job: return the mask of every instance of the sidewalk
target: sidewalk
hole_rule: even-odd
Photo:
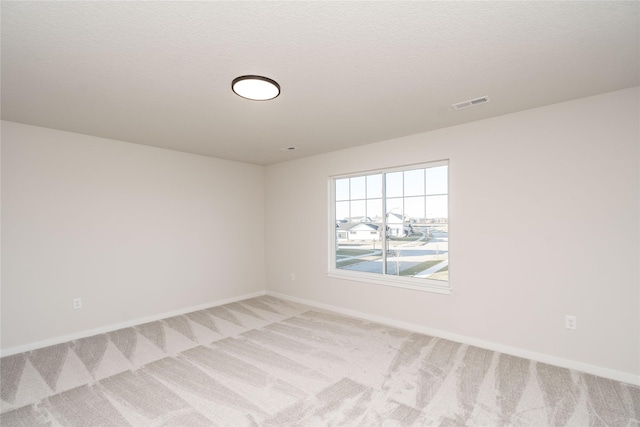
[[[425,278],[434,273],[447,266],[448,264],[448,259],[447,259],[415,275],[414,277],[419,278]]]

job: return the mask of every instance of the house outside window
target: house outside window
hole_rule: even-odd
[[[450,293],[449,279],[448,160],[350,175],[331,177],[330,261],[329,276],[334,277],[443,293]]]

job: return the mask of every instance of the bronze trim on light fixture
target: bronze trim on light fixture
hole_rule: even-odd
[[[234,93],[243,98],[251,100],[260,101],[264,101],[273,99],[279,96],[281,92],[280,86],[277,82],[272,79],[263,76],[255,75],[246,75],[235,78],[232,82],[231,87]],[[246,93],[244,94],[239,93],[236,87],[236,84],[243,81],[248,81],[246,80],[260,81],[265,82],[273,86],[278,91],[275,95],[267,98],[259,97],[252,97]]]

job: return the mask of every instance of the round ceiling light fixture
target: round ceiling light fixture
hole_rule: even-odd
[[[241,97],[252,100],[264,101],[276,98],[280,93],[280,85],[273,80],[266,77],[254,75],[246,75],[235,78],[232,82],[232,90]]]

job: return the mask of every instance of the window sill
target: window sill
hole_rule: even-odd
[[[330,270],[327,275],[332,278],[364,282],[386,286],[396,287],[440,294],[451,294],[451,288],[448,282],[426,279],[417,279],[409,277],[402,277],[367,273],[339,270]]]

